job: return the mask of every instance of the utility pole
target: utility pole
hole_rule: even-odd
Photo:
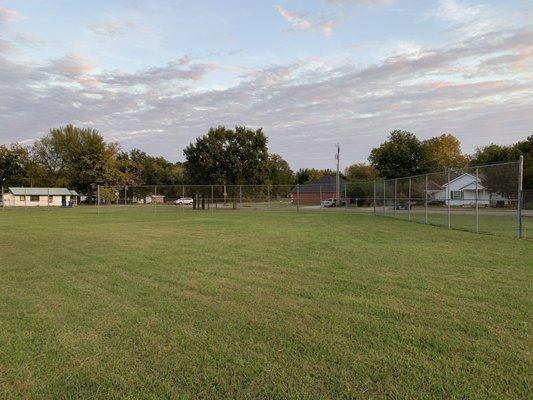
[[[340,157],[340,146],[337,142],[336,146],[337,148],[336,156],[335,154],[336,164],[336,191],[337,207],[340,207],[341,202],[340,197],[340,173],[339,169]]]

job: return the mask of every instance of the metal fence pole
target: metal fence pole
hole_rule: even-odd
[[[27,200],[28,202],[27,195],[27,189],[25,186],[24,190],[24,194],[26,195],[24,197],[25,201],[24,200],[25,211],[27,208]]]
[[[323,201],[322,194],[322,184],[319,184],[320,200],[320,206],[322,210],[322,199]]]
[[[345,202],[345,208],[347,212],[348,206],[347,189],[347,185],[345,182],[344,186],[344,190]]]
[[[411,220],[411,177],[409,177],[408,192],[408,220]]]
[[[214,200],[214,188],[212,184],[211,186],[211,202],[210,206],[211,210],[213,208]]]
[[[524,159],[523,155],[520,155],[519,159],[518,182],[518,192],[517,215],[517,234],[518,238],[523,238],[522,210],[523,194],[523,163]]]
[[[299,212],[300,195],[300,186],[301,185],[297,184],[297,212]]]
[[[447,174],[447,218],[448,228],[451,229],[451,200],[450,181],[450,169],[448,169]]]
[[[157,194],[157,185],[154,185],[154,194],[153,198],[154,208],[154,213],[157,213],[157,198],[156,200]]]
[[[240,208],[242,208],[242,185],[239,185],[239,198]]]
[[[125,185],[124,190],[124,205],[127,205],[127,185]]]
[[[478,189],[479,175],[479,171],[477,167],[476,169],[476,182],[475,189],[476,193],[475,198],[475,207],[476,227],[476,233],[479,233],[479,198]]]
[[[1,189],[2,205],[2,210],[5,211],[5,205],[4,188],[2,184]]]
[[[376,214],[376,181],[374,181],[373,184],[373,212],[375,216]]]
[[[100,185],[98,185],[97,188],[97,212],[99,216],[100,213]]]
[[[428,221],[428,176],[426,173],[425,178],[425,222],[427,225]]]
[[[271,185],[269,184],[267,189],[268,203],[268,209],[271,210]]]
[[[385,210],[385,206],[387,202],[387,194],[386,196],[387,190],[385,186],[385,179],[383,179],[383,215],[387,214],[386,213]]]
[[[393,203],[394,210],[394,216],[396,216],[396,209],[398,208],[396,205],[398,201],[398,178],[394,178],[394,205]]]
[[[48,186],[47,191],[47,208],[49,211],[50,207],[50,189]]]

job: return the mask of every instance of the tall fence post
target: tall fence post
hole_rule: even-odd
[[[344,192],[345,204],[345,208],[347,212],[348,206],[347,189],[347,185],[345,182],[344,184]]]
[[[374,179],[373,186],[373,212],[375,216],[376,214],[376,182]]]
[[[99,216],[100,212],[100,185],[98,185],[97,188],[97,213]]]
[[[320,200],[320,206],[322,210],[322,200],[323,202],[322,193],[322,184],[319,184]]]
[[[127,185],[125,185],[124,190],[124,205],[127,205]]]
[[[210,207],[212,210],[214,203],[214,188],[212,184],[211,187],[211,202]]]
[[[408,190],[408,220],[411,220],[411,179],[413,178],[409,177]]]
[[[450,180],[450,176],[451,172],[449,168],[447,170],[447,224],[449,229],[451,229],[451,199]]]
[[[239,198],[240,208],[242,208],[242,185],[239,185]]]
[[[425,178],[425,223],[428,224],[428,176],[426,173]]]
[[[394,211],[394,216],[396,216],[396,209],[398,208],[397,203],[398,205],[398,178],[394,178],[394,205],[393,203]]]
[[[48,186],[47,191],[47,209],[50,210],[50,189]]]
[[[476,233],[479,233],[479,191],[478,187],[479,181],[479,170],[476,166],[476,176],[475,193],[476,191],[475,198],[475,208],[476,228]]]
[[[300,186],[301,185],[297,184],[297,212],[299,212],[300,195]]]
[[[271,185],[269,184],[267,189],[268,203],[268,209],[271,210]]]
[[[27,189],[28,188],[24,187],[24,197],[25,201],[24,203],[25,207],[25,211],[27,208],[27,204],[28,200],[27,195]]]
[[[4,187],[2,184],[1,189],[2,205],[2,210],[5,211],[5,202],[4,191]]]
[[[386,215],[386,183],[384,179],[383,182],[383,215]]]
[[[523,163],[524,159],[522,154],[519,158],[518,182],[518,192],[517,215],[517,234],[518,238],[522,238],[523,236],[522,214],[523,190]]]
[[[154,208],[154,213],[157,213],[157,185],[154,185],[154,194],[153,198]]]

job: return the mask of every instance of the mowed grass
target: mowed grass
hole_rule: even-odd
[[[10,210],[0,213],[0,394],[1,399],[48,399],[79,398],[102,399],[213,399],[284,399],[288,398],[395,399],[524,399],[532,396],[533,242],[455,231],[393,219],[361,214],[169,210],[156,213],[144,209],[96,214],[94,209],[80,208],[67,210]]]

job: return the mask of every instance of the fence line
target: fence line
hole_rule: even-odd
[[[530,227],[533,216],[533,191],[523,191],[523,157],[519,161],[460,168],[451,168],[438,172],[371,181],[341,181],[338,186],[334,176],[324,177],[313,183],[290,185],[149,185],[96,186],[96,198],[89,196],[81,203],[94,204],[98,214],[114,210],[149,210],[154,213],[167,212],[178,209],[213,210],[228,210],[232,209],[307,212],[307,211],[332,212],[339,211],[393,217],[410,221],[476,232],[521,237],[527,236],[525,221]],[[25,196],[14,196],[10,189],[2,188],[2,210],[18,206],[29,208],[42,204],[48,210],[57,205],[50,203],[50,191],[45,202],[36,202],[31,188],[20,188],[19,193]]]

